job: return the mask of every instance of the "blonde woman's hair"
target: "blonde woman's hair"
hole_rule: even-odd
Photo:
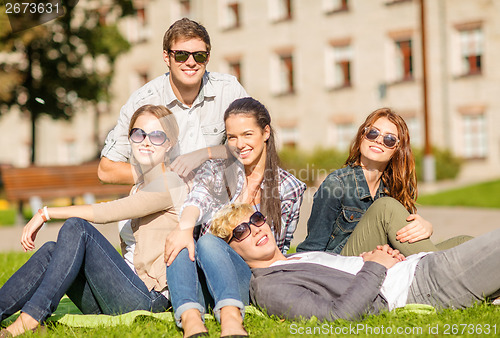
[[[223,239],[227,242],[229,241],[232,235],[232,230],[236,227],[243,217],[249,214],[253,214],[255,210],[250,204],[244,203],[233,203],[225,206],[216,213],[212,221],[211,225],[210,230],[213,235]]]

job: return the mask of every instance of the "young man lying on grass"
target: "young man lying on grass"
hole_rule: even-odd
[[[277,247],[270,228],[264,216],[247,204],[234,204],[222,209],[212,221],[211,232],[225,241],[243,258],[252,269],[253,275],[250,284],[250,295],[254,304],[266,310],[269,315],[275,315],[289,319],[308,318],[315,315],[319,320],[357,319],[366,314],[375,314],[384,309],[392,309],[414,303],[431,305],[438,308],[463,308],[472,306],[475,302],[500,297],[500,228],[494,231],[445,251],[412,255],[407,258],[387,245],[379,246],[371,252],[365,252],[359,257],[347,257],[324,252],[306,252],[284,256]]]

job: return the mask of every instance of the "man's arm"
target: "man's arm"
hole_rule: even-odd
[[[98,169],[98,176],[101,181],[105,183],[116,184],[135,184],[135,171],[132,167],[130,163],[122,162],[115,162],[105,157],[102,157],[99,164]]]
[[[382,284],[385,279],[387,270],[383,265],[373,262],[365,262],[364,266],[353,278],[346,273],[338,270],[315,265],[314,270],[306,269],[302,271],[277,271],[271,274],[252,279],[250,292],[253,303],[266,310],[269,315],[275,315],[288,319],[308,318],[315,316],[321,321],[325,320],[332,321],[339,319],[353,320],[358,319],[369,311],[378,295]]]

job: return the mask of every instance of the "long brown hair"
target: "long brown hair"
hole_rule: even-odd
[[[361,155],[360,146],[363,140],[366,128],[370,128],[379,118],[385,117],[397,127],[399,142],[396,147],[395,151],[382,174],[381,179],[385,187],[385,193],[399,201],[410,213],[414,213],[416,210],[415,202],[417,197],[417,182],[415,168],[415,159],[410,144],[410,136],[408,128],[402,117],[389,108],[382,108],[376,110],[370,114],[359,128],[355,138],[351,146],[349,155],[344,165],[361,165],[360,160]]]
[[[264,182],[264,188],[262,192],[261,205],[261,211],[267,218],[271,222],[267,223],[274,227],[275,233],[278,237],[281,233],[281,203],[278,183],[279,185],[279,157],[277,152],[275,143],[274,130],[271,125],[271,117],[266,107],[256,99],[247,97],[235,100],[229,106],[225,112],[224,117],[224,122],[232,115],[242,114],[253,117],[260,128],[264,131],[265,127],[269,125],[270,135],[266,143],[266,157],[263,184]]]

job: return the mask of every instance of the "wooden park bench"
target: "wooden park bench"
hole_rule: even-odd
[[[112,197],[128,195],[131,187],[127,185],[118,185],[104,184],[99,181],[97,174],[98,162],[94,161],[79,165],[61,166],[33,166],[25,168],[18,168],[7,166],[1,167],[1,174],[7,198],[10,202],[17,203],[18,207],[17,222],[21,223],[25,222],[22,211],[25,202],[29,202],[33,213],[43,206],[42,202],[44,199],[65,198],[70,198],[73,205],[75,198],[81,196],[87,204],[94,203],[96,196],[105,197]]]

